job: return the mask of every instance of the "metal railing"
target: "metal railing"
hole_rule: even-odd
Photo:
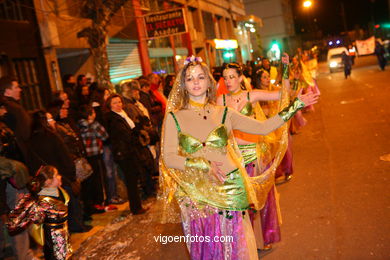
[[[11,0],[13,1],[7,0],[2,0],[4,1],[0,1],[0,20],[11,20],[22,21],[26,20],[23,15],[22,9],[21,2],[20,0]]]

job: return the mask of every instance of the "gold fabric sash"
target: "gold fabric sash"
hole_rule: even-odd
[[[256,143],[251,143],[253,144],[239,145],[238,146],[239,148],[244,160],[244,164],[246,165],[256,160],[257,158],[257,152]]]
[[[36,243],[42,246],[44,245],[44,240],[45,242],[44,235],[43,224],[35,224],[33,223],[30,228],[29,231],[29,233]],[[65,202],[64,204],[67,206],[69,202],[69,196],[68,194],[63,188],[59,187],[59,189],[63,196],[64,196]],[[58,201],[59,200],[49,197],[41,197],[43,198],[39,198],[48,202]]]

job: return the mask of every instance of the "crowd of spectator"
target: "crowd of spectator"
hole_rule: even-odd
[[[161,125],[165,110],[167,96],[175,78],[171,76],[165,81],[157,73],[135,79],[129,80],[120,84],[120,94],[112,93],[111,89],[89,82],[85,75],[66,75],[63,79],[63,91],[53,92],[53,98],[46,108],[27,112],[20,103],[21,89],[16,79],[3,76],[0,80],[0,170],[0,255],[7,239],[4,235],[4,225],[9,211],[14,208],[19,194],[27,193],[26,185],[42,166],[51,165],[57,168],[62,177],[62,187],[68,192],[70,199],[68,221],[70,233],[87,232],[93,227],[89,225],[92,215],[118,209],[115,204],[123,204],[128,198],[131,214],[143,214],[149,209],[141,205],[142,201],[155,195],[157,185],[159,144]],[[26,230],[10,236],[12,248],[18,259],[33,259],[29,244],[29,238]],[[94,171],[84,180],[80,179],[76,165],[81,160]],[[127,189],[127,195],[118,193],[118,181],[123,181]]]

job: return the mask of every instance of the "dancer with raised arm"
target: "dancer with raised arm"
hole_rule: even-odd
[[[277,90],[272,91],[266,90],[251,90],[248,84],[244,84],[244,78],[241,66],[236,63],[228,63],[223,71],[223,75],[229,94],[218,97],[217,104],[227,106],[234,109],[244,115],[262,121],[267,119],[258,103],[260,101],[273,101],[281,99],[282,92]],[[259,176],[272,166],[275,166],[271,170],[273,175],[287,147],[287,143],[283,144],[282,140],[283,134],[287,137],[287,128],[285,127],[284,131],[273,133],[265,138],[261,136],[248,134],[238,131],[233,131],[239,149],[244,159],[245,167],[247,172],[250,177]],[[277,194],[276,189],[273,184],[270,189],[264,206],[260,211],[254,212],[250,212],[250,217],[256,238],[258,248],[264,250],[270,250],[273,243],[279,242],[281,238],[280,229],[281,220],[279,207],[276,198]],[[286,78],[283,83],[287,92],[289,88],[288,69],[288,57],[286,53],[282,59],[284,65]],[[264,69],[263,72],[269,74]],[[281,104],[281,101],[277,103]]]
[[[263,176],[249,177],[242,165],[238,155],[237,146],[231,131],[235,129],[252,134],[265,135],[280,127],[293,116],[295,112],[307,105],[315,103],[319,97],[310,93],[301,95],[277,115],[267,120],[261,122],[245,116],[227,107],[215,105],[215,83],[207,66],[198,58],[192,57],[187,59],[185,64],[178,75],[168,100],[162,135],[162,150],[160,168],[162,191],[160,198],[164,203],[163,222],[181,221],[185,236],[203,238],[203,242],[199,240],[186,241],[192,259],[258,259],[254,235],[247,212],[251,208],[259,210],[263,205],[268,194],[269,186],[273,186],[273,181]],[[222,236],[229,236],[232,240],[224,242],[218,238]]]

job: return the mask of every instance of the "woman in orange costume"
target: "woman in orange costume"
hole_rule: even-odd
[[[224,105],[233,108],[242,114],[262,121],[266,119],[264,114],[258,103],[260,101],[276,101],[281,99],[281,91],[251,90],[249,84],[244,84],[244,77],[242,71],[241,66],[235,63],[230,63],[224,68],[223,75],[228,92],[227,96],[224,94],[217,98],[217,104]],[[279,132],[278,139],[275,132],[265,137],[260,137],[255,135],[251,135],[238,131],[234,131],[234,136],[244,160],[245,166],[249,176],[260,176],[267,170],[266,174],[273,174],[280,158],[285,150],[281,144],[277,149],[277,140],[281,140],[283,130]],[[264,206],[260,212],[250,213],[252,223],[257,240],[257,247],[264,250],[268,250],[272,248],[272,244],[280,241],[280,226],[281,220],[276,198],[277,194],[275,187],[273,186],[268,193],[267,199]],[[288,56],[284,55],[283,60],[284,64],[288,64]],[[284,86],[289,89],[289,81],[285,78]],[[271,151],[272,145],[274,149]]]

